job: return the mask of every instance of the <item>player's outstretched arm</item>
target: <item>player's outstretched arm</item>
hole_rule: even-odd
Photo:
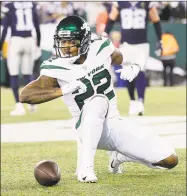
[[[149,11],[149,17],[152,22],[153,22],[156,33],[158,40],[157,47],[156,52],[155,50],[157,56],[160,56],[162,53],[163,48],[162,45],[162,30],[161,26],[160,19],[157,8],[156,7],[152,7]]]
[[[24,87],[19,96],[19,99],[21,103],[36,104],[38,104],[46,102],[54,99],[59,97],[63,95],[62,90],[59,86],[59,85],[56,78],[52,78],[47,76],[40,76],[35,80],[30,83]]]
[[[105,28],[104,32],[108,34],[110,33],[113,27],[114,23],[116,20],[119,14],[118,7],[117,9],[116,5],[113,5],[110,13],[109,14],[108,20]]]
[[[44,75],[42,75],[37,79],[30,83],[24,87],[20,94],[19,99],[21,103],[36,104],[38,104],[50,101],[57,98],[67,94],[69,94],[79,89],[80,89],[84,92],[86,92],[87,88],[85,84],[80,81],[77,80],[65,82],[68,84],[66,84],[61,87],[60,87],[56,78],[49,77]]]

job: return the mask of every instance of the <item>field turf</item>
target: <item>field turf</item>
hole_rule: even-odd
[[[108,161],[108,157],[104,151],[97,151],[95,162],[95,168],[99,181],[97,184],[86,184],[78,183],[74,175],[76,164],[76,143],[71,141],[67,142],[51,142],[29,143],[1,143],[1,196],[43,196],[47,195],[52,196],[135,196],[186,196],[186,149],[176,149],[179,159],[179,163],[177,167],[171,170],[154,170],[142,165],[131,163],[127,163],[123,164],[124,173],[119,175],[109,174],[107,170]],[[145,105],[146,109],[145,116],[186,116],[186,87],[181,87],[165,88],[159,87],[147,88],[147,97]],[[22,117],[10,117],[9,113],[14,106],[13,96],[10,90],[2,88],[1,91],[1,123],[7,123],[26,122],[59,119],[69,119],[70,117],[66,107],[60,99],[55,100],[38,106],[38,112],[26,115]],[[59,167],[61,168],[62,178],[58,185],[53,187],[42,187],[34,180],[33,170],[36,163],[44,159],[51,159],[58,163]],[[119,108],[122,115],[127,115],[129,100],[126,90],[118,89],[117,93]]]
[[[147,89],[146,94],[145,111],[145,115],[154,116],[186,116],[186,87],[171,87],[173,88],[167,87],[166,88],[160,87],[152,87]],[[38,109],[36,113],[32,114],[28,113],[24,116],[18,117],[12,117],[9,115],[10,111],[14,108],[14,101],[12,93],[10,89],[6,89],[2,88],[1,91],[1,123],[29,122],[34,121],[51,120],[70,119],[70,114],[67,109],[67,108],[60,98],[49,102],[38,105]],[[121,115],[128,115],[129,97],[126,89],[117,89],[116,92],[117,92],[118,106]],[[25,107],[27,109],[26,104]]]
[[[109,174],[107,170],[107,165],[108,165],[106,152],[102,151],[97,152],[95,163],[95,168],[99,181],[97,184],[86,184],[78,183],[74,175],[76,164],[76,146],[75,142],[46,142],[42,143],[10,143],[2,144],[1,177],[2,182],[1,186],[2,196],[18,196],[16,195],[25,196],[43,196],[47,195],[54,196],[113,196],[186,196],[186,149],[178,149],[177,151],[180,161],[178,166],[172,170],[154,170],[138,164],[129,163],[123,164],[123,167],[126,172],[118,175]],[[33,169],[36,163],[44,159],[50,159],[56,161],[61,169],[62,179],[57,186],[51,187],[41,187],[35,180],[33,174]]]

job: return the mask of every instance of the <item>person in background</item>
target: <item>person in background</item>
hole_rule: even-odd
[[[162,57],[161,55],[160,60],[162,60],[163,65],[164,69],[163,72],[164,86],[167,86],[167,81],[169,75],[169,86],[173,86],[173,69],[176,65],[176,53],[179,52],[179,46],[177,41],[175,37],[172,33],[168,32],[164,33],[163,32],[162,37],[163,48]]]
[[[58,23],[61,19],[65,17],[73,14],[73,6],[71,2],[47,2],[44,7],[44,11],[46,16],[45,23]]]
[[[19,74],[20,70],[19,67],[21,63],[21,71],[24,78],[25,83],[27,84],[32,81],[33,68],[34,64],[35,53],[40,46],[40,42],[41,36],[38,17],[36,4],[31,2],[11,2],[5,4],[5,11],[4,16],[2,19],[2,25],[3,27],[1,40],[0,44],[0,48],[1,52],[6,37],[9,26],[11,30],[11,36],[8,48],[7,60],[10,77],[10,85],[12,89],[14,96],[16,104],[15,109],[10,112],[11,116],[25,115],[25,109],[22,103],[19,102]],[[35,27],[37,39],[37,44],[32,36],[32,31]],[[28,109],[32,112],[36,109],[35,105],[28,105]]]
[[[133,54],[129,49],[129,44],[133,51],[140,49],[143,53],[143,57],[146,61],[149,56],[149,45],[147,41],[147,31],[149,18],[153,22],[156,32],[158,40],[157,54],[161,54],[162,50],[162,46],[161,37],[162,34],[160,20],[157,9],[158,4],[155,2],[146,1],[148,2],[141,1],[137,1],[133,2],[129,1],[125,1],[123,2],[115,2],[112,7],[111,11],[109,14],[109,18],[105,28],[105,34],[109,34],[113,27],[114,23],[120,14],[121,38],[121,51],[125,53],[129,57],[133,58]],[[146,86],[145,69],[145,65],[144,68],[139,74],[136,79],[131,82],[128,82],[128,91],[130,98],[129,115],[143,115],[144,111],[145,92]],[[138,99],[135,98],[135,88],[137,88]]]
[[[85,9],[86,7],[86,2],[78,2],[74,1],[76,2],[72,2],[73,11],[73,15],[76,15],[81,17],[85,19],[86,21],[87,19],[87,14]]]

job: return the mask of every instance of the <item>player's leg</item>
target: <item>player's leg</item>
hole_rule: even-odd
[[[147,85],[145,73],[146,69],[146,67],[143,67],[145,68],[141,71],[140,72],[137,77],[135,81],[136,83],[136,87],[138,96],[137,105],[137,114],[139,115],[143,115],[144,111],[144,104],[146,88]],[[141,60],[145,66],[149,56],[149,52],[150,48],[149,44],[145,43],[146,44],[138,44],[133,47],[138,47],[136,48],[142,51],[142,55],[144,55]]]
[[[35,48],[34,39],[32,38],[23,38],[24,40],[24,51],[22,59],[21,68],[24,79],[25,85],[26,85],[32,81],[33,79],[33,74],[34,62],[34,58]],[[30,112],[32,112],[36,111],[37,106],[35,105],[28,104],[28,108]]]
[[[120,51],[121,51],[124,57],[123,63],[124,65],[125,66],[132,62],[135,57],[134,58],[134,54],[137,54],[135,53],[139,51],[136,51],[136,49],[133,45],[129,44],[128,45],[125,41],[120,47]],[[131,82],[126,81],[127,85],[127,88],[130,100],[129,109],[129,115],[137,115],[136,109],[135,88],[135,80],[134,80]]]
[[[20,39],[17,37],[12,37],[10,43],[10,44],[8,48],[8,54],[7,63],[10,76],[10,86],[12,90],[15,100],[16,103],[15,108],[15,109],[10,112],[10,115],[14,116],[19,115],[23,115],[25,114],[25,110],[22,103],[19,102],[19,68],[21,57],[21,46]]]
[[[135,81],[136,82],[136,86],[138,97],[137,105],[136,105],[138,113],[138,115],[143,115],[144,111],[144,99],[146,87],[147,86],[146,81],[145,72],[141,71],[140,71]]]
[[[174,82],[173,81],[173,70],[176,65],[176,59],[172,59],[171,61],[170,59],[170,73],[169,74],[170,86],[173,86]]]
[[[162,85],[167,86],[167,60],[162,60],[163,66],[163,76],[164,84]]]
[[[103,129],[103,125],[107,114],[109,105],[108,100],[104,95],[95,95],[90,101],[86,103],[80,116],[79,122],[77,123],[77,127],[80,123],[80,127],[78,128],[80,140],[82,144],[81,151],[81,156],[80,165],[78,173],[78,180],[81,182],[95,182],[97,181],[97,177],[95,176],[94,169],[94,159],[97,147],[102,134]]]
[[[128,82],[127,80],[127,87],[130,100],[129,108],[129,112],[128,113],[130,116],[135,115],[137,115],[137,103],[135,97],[135,80],[137,79],[133,80],[132,82]]]
[[[155,134],[150,132],[150,130],[146,130],[145,128],[140,130],[140,127],[134,125],[134,123],[130,124],[124,120],[117,120],[112,122],[111,129],[111,133],[113,133],[112,137],[115,142],[115,151],[119,152],[115,158],[112,162],[112,165],[114,168],[119,166],[122,162],[135,162],[143,164],[148,166],[152,168],[160,168],[171,169],[178,164],[178,159],[176,153],[174,149],[167,141]]]
[[[78,176],[78,172],[81,165],[81,160],[82,160],[81,156],[82,148],[82,142],[78,136],[76,140],[77,144],[77,164],[76,168],[75,175]]]

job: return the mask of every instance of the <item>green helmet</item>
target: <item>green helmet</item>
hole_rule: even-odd
[[[68,48],[60,45],[63,40],[76,40],[75,45],[71,46],[72,47],[78,47],[78,53],[77,58],[81,57],[79,56],[86,53],[87,53],[91,40],[91,33],[90,28],[87,23],[84,19],[78,16],[69,16],[61,20],[56,29],[56,31],[54,37],[54,46],[56,53],[57,56],[64,58],[69,58],[72,56],[70,55],[65,55],[67,56],[62,55],[61,48]]]

